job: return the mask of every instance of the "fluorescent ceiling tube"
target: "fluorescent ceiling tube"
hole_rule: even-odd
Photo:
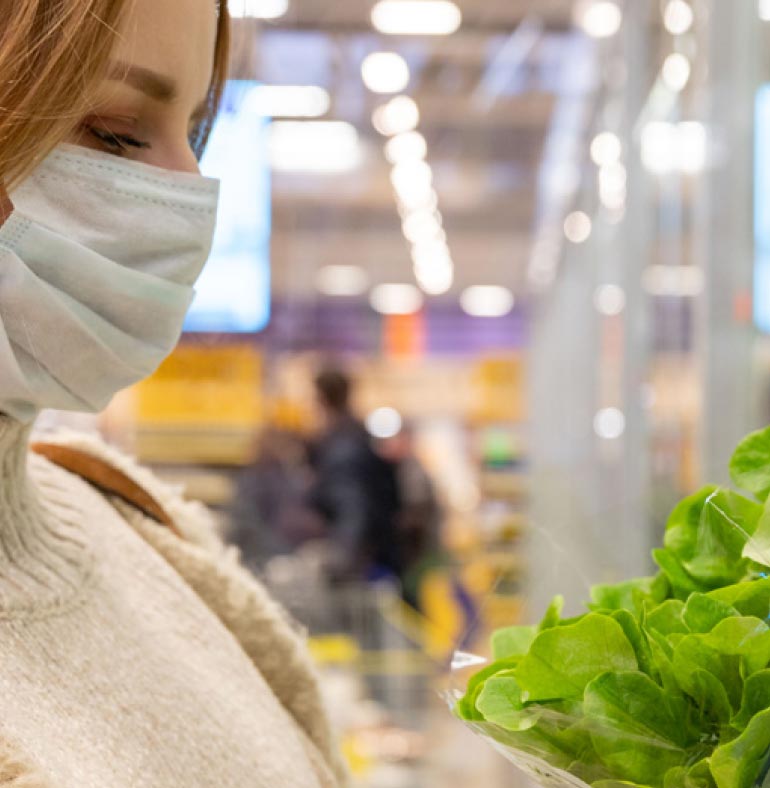
[[[514,307],[515,301],[513,293],[506,288],[498,286],[471,286],[463,292],[460,299],[463,310],[469,315],[477,317],[501,317],[510,313]]]
[[[437,267],[447,267],[452,268],[454,264],[447,244],[444,238],[438,237],[429,241],[416,244],[412,247],[412,259],[415,267],[424,270]]]
[[[407,63],[402,56],[394,52],[376,52],[367,56],[363,62],[361,68],[362,78],[367,88],[373,92],[385,94],[402,92],[410,82],[410,71]]]
[[[435,212],[421,211],[415,211],[408,214],[402,222],[402,226],[404,235],[409,242],[413,244],[418,245],[435,241],[445,241],[446,236],[442,227],[442,223],[440,215]]]
[[[277,19],[285,15],[289,8],[289,0],[229,0],[228,9],[231,17],[238,18]]]
[[[681,92],[687,85],[690,79],[692,71],[692,66],[690,61],[684,54],[678,53],[671,53],[665,60],[662,67],[662,75],[664,83],[674,92]]]
[[[383,284],[373,288],[370,297],[370,302],[374,310],[385,315],[402,315],[413,314],[419,311],[423,305],[423,296],[415,286],[410,284]]]
[[[330,95],[324,88],[317,86],[294,86],[260,85],[255,87],[249,92],[248,101],[249,108],[265,117],[277,117],[316,118],[324,115],[330,110]]]
[[[350,171],[360,165],[363,157],[358,133],[355,127],[348,123],[339,121],[278,121],[271,124],[269,144],[271,163],[274,170],[288,172],[314,172],[321,173]]]
[[[394,165],[410,160],[417,160],[424,159],[427,154],[427,143],[423,135],[416,131],[411,131],[394,136],[387,143],[385,147],[385,154],[388,161]]]
[[[442,295],[446,293],[451,289],[454,282],[454,268],[451,262],[447,264],[423,267],[415,265],[415,276],[419,286],[426,293],[430,295]]]
[[[684,297],[697,297],[704,291],[705,280],[703,270],[694,266],[652,265],[645,270],[642,275],[642,283],[646,291],[655,296]]]
[[[596,38],[608,38],[613,36],[620,30],[622,23],[622,10],[613,0],[579,0],[574,10],[575,21],[590,36]]]
[[[391,136],[412,131],[418,126],[420,119],[419,108],[413,99],[407,96],[397,96],[385,104],[376,108],[372,116],[372,121],[375,128],[379,133],[385,136]]]
[[[664,12],[664,24],[669,33],[676,35],[682,35],[690,30],[694,21],[694,13],[692,7],[684,0],[669,0]]]
[[[462,14],[458,6],[449,0],[381,0],[373,8],[371,17],[374,27],[381,33],[393,35],[450,35],[458,30],[462,22]]]
[[[316,288],[324,295],[340,297],[360,295],[365,292],[369,284],[369,278],[366,272],[358,266],[346,265],[330,265],[322,268],[316,273]]]
[[[398,196],[406,205],[413,205],[418,197],[427,200],[432,192],[433,173],[429,165],[422,160],[404,162],[393,168],[391,175],[391,181]]]

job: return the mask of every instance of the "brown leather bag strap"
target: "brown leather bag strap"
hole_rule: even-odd
[[[31,444],[31,450],[56,465],[80,477],[105,494],[116,496],[134,507],[150,518],[168,527],[179,537],[181,534],[173,519],[156,499],[145,489],[128,476],[105,461],[83,451],[62,445],[40,442]]]

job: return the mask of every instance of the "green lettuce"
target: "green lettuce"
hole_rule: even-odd
[[[494,662],[472,677],[455,713],[510,751],[531,755],[598,788],[756,788],[770,772],[770,500],[770,428],[748,436],[737,449],[729,466],[734,484],[750,496],[711,485],[682,501],[670,514],[662,547],[652,552],[660,571],[655,576],[594,587],[587,613],[573,619],[562,619],[563,598],[555,598],[539,625],[510,627],[496,632],[492,640]]]

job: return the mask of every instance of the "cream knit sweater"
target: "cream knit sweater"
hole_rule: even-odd
[[[191,538],[188,544],[124,504],[108,500],[84,481],[27,452],[28,429],[0,415],[0,785],[51,788],[333,788],[344,783],[344,769],[334,749],[311,668],[299,638],[263,589],[225,556],[195,510],[131,461],[88,439],[64,438],[114,464],[153,492]]]

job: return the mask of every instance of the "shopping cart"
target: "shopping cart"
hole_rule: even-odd
[[[335,724],[341,732],[348,760],[362,788],[386,783],[405,788],[422,788],[425,784],[420,777],[421,763],[427,749],[425,738],[435,697],[434,677],[439,669],[419,645],[424,633],[419,616],[402,602],[399,585],[394,581],[330,583],[323,573],[323,561],[311,550],[303,550],[297,555],[274,559],[266,568],[263,581],[296,622],[308,632],[310,647],[322,672],[322,681]],[[389,779],[378,782],[376,773],[386,767]]]

